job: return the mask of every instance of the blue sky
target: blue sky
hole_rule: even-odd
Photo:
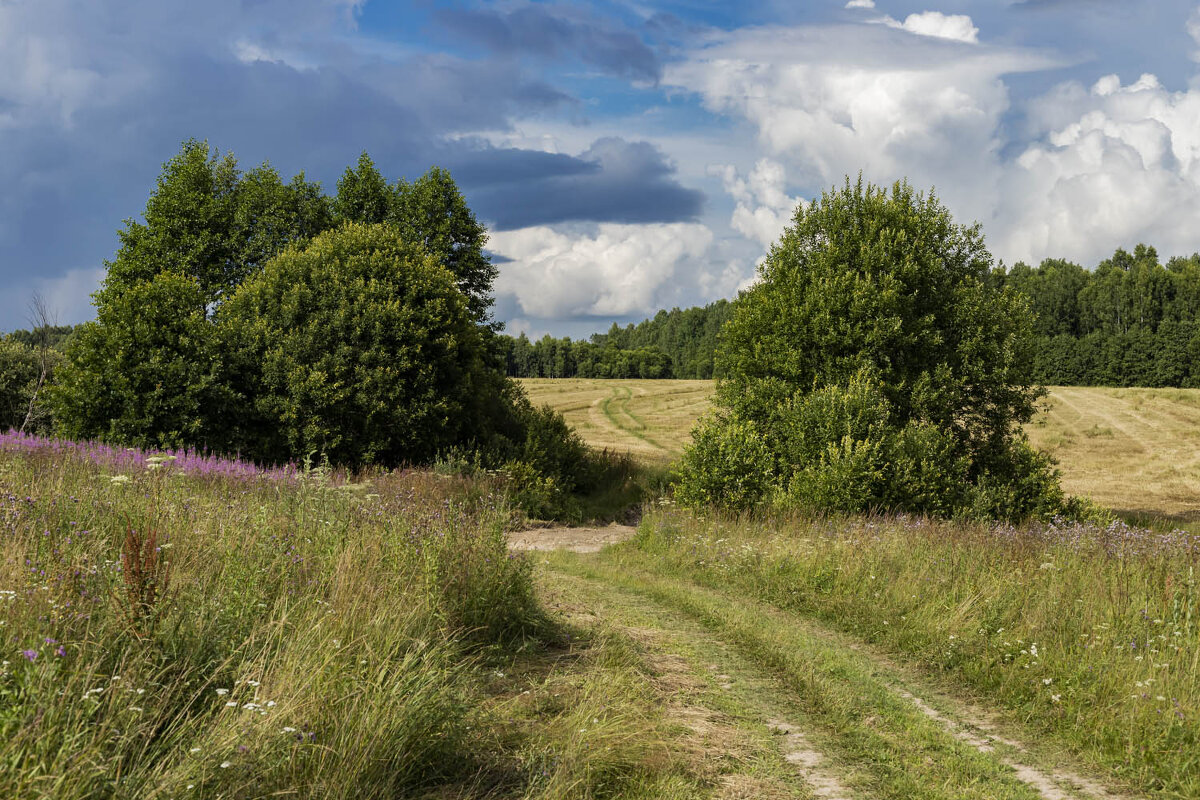
[[[1008,262],[1065,256],[1091,266],[1117,248],[1148,241],[1165,256],[1200,251],[1200,1],[1131,3],[1115,0],[748,2],[446,3],[339,0],[0,0],[0,330],[23,326],[32,293],[44,294],[63,322],[83,321],[123,218],[138,216],[161,166],[187,137],[203,138],[249,167],[268,160],[286,176],[302,170],[329,188],[365,148],[388,177],[416,177],[434,163],[449,168],[491,233],[490,247],[500,266],[496,312],[512,332],[582,335],[669,308],[729,297],[752,280],[756,264],[786,224],[796,204],[858,172],[878,184],[906,177],[919,188],[934,187],[959,220],[981,222],[994,256]]]

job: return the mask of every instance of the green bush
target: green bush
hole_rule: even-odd
[[[970,493],[970,460],[961,451],[954,439],[943,430],[926,423],[911,422],[893,436],[890,449],[890,478],[882,505],[886,507],[920,509],[935,516],[948,517],[960,512],[967,504]]]
[[[992,260],[978,227],[957,226],[937,200],[899,182],[888,192],[859,180],[797,209],[793,222],[761,266],[761,281],[738,298],[718,353],[717,413],[706,420],[684,457],[678,497],[684,502],[742,508],[769,496],[781,505],[848,512],[889,509],[948,516],[968,514],[1015,519],[1056,514],[1063,500],[1050,459],[1031,450],[1019,434],[1044,390],[1031,384],[1032,319],[1026,300],[1012,290],[997,289],[989,279]]]
[[[717,416],[703,419],[695,428],[693,443],[685,452],[680,464],[679,478],[675,487],[676,497],[682,503],[693,506],[712,505],[733,509],[750,508],[763,500],[773,485],[775,472],[773,454],[753,425],[730,416],[724,417]]]
[[[213,331],[205,316],[206,294],[195,278],[173,272],[163,272],[146,281],[108,293],[95,321],[80,325],[66,347],[65,357],[49,399],[60,432],[72,438],[91,438],[147,447],[197,446],[208,443],[207,417],[216,407],[219,354],[214,351]]]
[[[257,275],[245,282],[218,312],[217,324],[229,371],[226,383],[249,412],[235,422],[222,446],[266,462],[280,462],[319,452],[338,465],[427,463],[439,452],[461,441],[482,365],[480,338],[451,274],[416,245],[404,240],[389,226],[348,224],[277,256]]]
[[[20,427],[25,418],[40,371],[37,352],[34,348],[6,337],[0,339],[0,430]]]

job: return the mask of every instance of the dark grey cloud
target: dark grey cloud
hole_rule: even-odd
[[[539,5],[527,5],[506,11],[487,9],[446,9],[435,12],[435,19],[453,36],[480,44],[492,53],[513,56],[530,55],[555,59],[573,59],[618,76],[656,82],[661,76],[661,65],[655,53],[638,34],[627,28],[617,27],[614,23],[583,15],[578,10]]]
[[[481,144],[478,149],[461,152],[449,151],[444,153],[442,165],[449,169],[457,182],[471,191],[477,192],[505,185],[533,180],[544,180],[560,177],[597,173],[601,168],[599,163],[567,155],[514,148],[494,148]]]
[[[186,4],[177,4],[182,22],[157,3],[142,3],[144,30],[117,16],[49,0],[42,7],[18,7],[11,29],[0,33],[0,186],[0,331],[25,324],[25,306],[33,290],[44,291],[69,323],[91,316],[86,299],[118,243],[116,233],[124,218],[139,217],[162,163],[188,138],[207,139],[213,147],[234,152],[245,169],[268,160],[287,178],[301,170],[331,191],[340,173],[366,148],[389,177],[418,176],[434,163],[462,169],[465,190],[597,172],[597,164],[580,158],[517,150],[500,151],[493,164],[475,141],[456,139],[462,131],[506,129],[513,118],[549,113],[577,102],[513,61],[464,59],[443,53],[352,51],[331,31],[313,30],[314,15],[333,25],[350,5],[339,0],[303,0],[308,8],[330,9],[325,17],[314,11],[296,32],[279,25],[256,39],[259,6],[249,10],[224,0],[225,21],[218,25],[192,14]],[[274,0],[273,19],[287,21],[288,15]],[[40,50],[24,49],[26,40],[42,42]]]
[[[599,140],[576,159],[577,169],[553,171],[532,170],[523,179],[513,174],[510,180],[476,189],[464,181],[470,202],[478,215],[501,230],[572,221],[634,223],[694,221],[702,211],[705,198],[701,192],[685,188],[675,179],[673,167],[658,149],[646,142],[630,142],[610,136]],[[505,159],[505,151],[492,151],[487,158]]]

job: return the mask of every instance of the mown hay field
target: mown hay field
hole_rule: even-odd
[[[1200,390],[1074,387],[1052,387],[1042,412],[1027,429],[1034,444],[1051,452],[1059,460],[1065,489],[1071,494],[1084,495],[1119,512],[1171,517],[1183,521],[1200,521]],[[676,380],[527,379],[521,381],[535,404],[547,403],[561,412],[590,445],[629,452],[648,461],[663,463],[677,457],[689,440],[693,423],[709,407],[712,381]]]

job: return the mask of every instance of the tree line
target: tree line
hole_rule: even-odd
[[[0,423],[19,430],[152,448],[191,448],[242,456],[263,464],[315,460],[352,468],[444,463],[454,470],[493,470],[507,476],[517,504],[539,517],[575,514],[582,496],[622,477],[627,465],[589,451],[557,412],[533,407],[518,384],[508,378],[491,311],[496,270],[485,248],[487,237],[447,170],[434,167],[415,180],[386,180],[366,153],[343,173],[331,195],[301,173],[287,182],[267,163],[243,172],[234,157],[191,139],[164,166],[140,219],[128,219],[118,232],[119,246],[93,299],[97,317],[72,329],[42,322],[0,338]]]
[[[1171,258],[1163,265],[1154,247],[1139,244],[1131,253],[1121,248],[1090,271],[1077,263],[1049,258],[1035,268],[1020,262],[1009,269],[994,269],[992,279],[999,286],[1011,286],[1027,298],[1035,317],[1033,379],[1046,385],[1200,387],[1200,254]]]
[[[556,338],[547,335],[533,342],[524,334],[500,337],[507,370],[511,377],[550,378],[659,378],[708,379],[714,377],[714,362],[719,332],[732,313],[732,302],[722,299],[705,306],[682,309],[661,310],[651,319],[621,327],[614,323],[607,332],[594,334],[589,339],[572,341],[570,337]]]
[[[1026,298],[1035,317],[1033,380],[1048,385],[1176,387],[1200,388],[1200,254],[1170,258],[1164,265],[1153,247],[1140,244],[1131,252],[1120,248],[1092,270],[1063,259],[1046,259],[1036,267],[1020,262],[1011,267],[996,266],[987,277],[995,289],[1010,286]],[[732,314],[737,301],[721,300],[706,306],[658,312],[655,317],[623,328],[614,323],[609,331],[583,340],[545,336],[533,342],[524,335],[500,337],[508,375],[516,377],[643,378],[714,378],[720,330]]]

